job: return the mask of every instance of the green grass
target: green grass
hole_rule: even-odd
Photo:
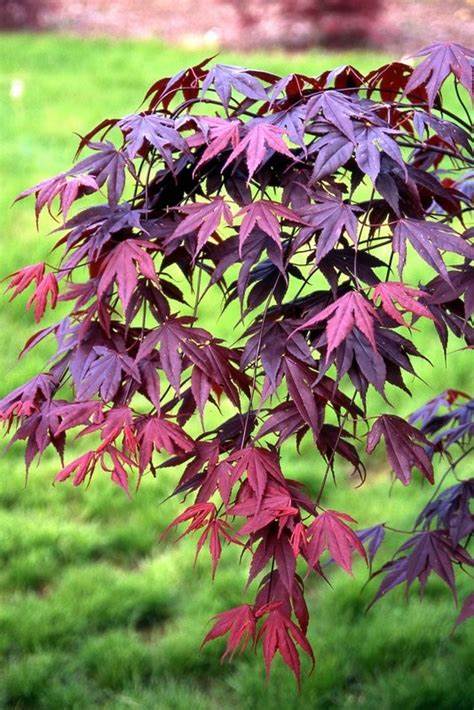
[[[261,661],[249,653],[228,666],[219,664],[220,644],[198,649],[212,613],[240,602],[246,572],[236,553],[226,554],[213,585],[209,579],[209,562],[203,554],[193,571],[193,546],[189,543],[160,542],[159,536],[178,509],[176,502],[159,505],[171,487],[169,474],[144,482],[141,491],[131,501],[99,474],[89,490],[76,490],[68,485],[50,486],[58,462],[47,454],[25,488],[21,447],[14,447],[0,459],[0,706],[22,708],[197,708],[359,708],[383,710],[471,707],[472,687],[467,687],[474,646],[467,623],[450,637],[455,611],[445,589],[435,581],[429,585],[423,605],[414,596],[408,605],[399,593],[363,614],[374,587],[364,588],[366,572],[359,564],[354,579],[336,573],[332,590],[314,582],[308,586],[312,618],[310,635],[318,658],[315,672],[303,682],[301,696],[281,664],[276,662],[271,685],[265,683]],[[0,142],[2,276],[18,266],[46,257],[50,237],[35,234],[31,202],[8,208],[18,191],[68,166],[75,147],[72,131],[84,132],[105,115],[121,115],[134,110],[150,82],[202,57],[202,53],[166,48],[156,43],[93,41],[43,36],[8,36],[0,44]],[[337,487],[330,492],[330,506],[351,512],[363,526],[386,519],[395,527],[409,527],[428,490],[415,482],[408,490],[395,484],[390,496],[387,473],[376,469],[373,463],[366,486],[356,489],[342,469]],[[0,309],[2,392],[10,390],[43,366],[47,348],[39,349],[15,367],[17,351],[34,326],[22,303],[6,304]],[[448,371],[441,357],[431,329],[416,336],[421,351],[435,362],[420,369],[425,382],[411,382],[417,389],[416,404],[448,385],[467,388],[470,367],[465,353],[452,352]],[[288,57],[278,54],[242,58],[225,55],[222,60],[249,63],[282,72],[297,68],[309,74],[350,60],[366,70],[384,59],[373,55],[332,55],[316,52]],[[288,451],[286,469],[314,489],[321,473],[319,461],[307,443],[300,459]],[[404,414],[414,406],[406,396],[391,396],[397,412]],[[10,99],[11,81],[23,80],[25,92],[19,101]],[[233,323],[224,321],[221,327],[229,333]]]

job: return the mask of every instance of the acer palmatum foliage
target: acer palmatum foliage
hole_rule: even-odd
[[[70,303],[70,315],[30,337],[23,354],[50,335],[57,339],[57,353],[46,370],[1,400],[1,415],[14,439],[26,441],[26,466],[52,445],[63,458],[69,431],[80,432],[89,449],[61,469],[55,479],[79,485],[105,470],[124,491],[161,466],[183,466],[171,493],[182,497],[184,510],[168,527],[196,537],[197,551],[209,549],[214,575],[225,545],[240,545],[255,595],[220,615],[205,640],[227,635],[227,656],[248,645],[261,644],[267,672],[277,651],[299,679],[301,652],[314,659],[307,639],[308,613],[303,590],[309,572],[325,580],[331,571],[323,562],[330,559],[348,573],[359,556],[373,569],[374,557],[390,527],[380,524],[361,531],[349,512],[325,509],[325,487],[344,459],[363,480],[366,471],[357,442],[368,433],[366,452],[385,447],[389,466],[404,486],[410,484],[415,468],[431,484],[441,484],[468,452],[474,405],[464,393],[447,389],[406,421],[390,410],[374,420],[366,406],[369,386],[383,395],[394,386],[408,392],[402,373],[412,374],[418,353],[412,339],[412,325],[424,319],[446,349],[449,331],[473,345],[474,278],[472,232],[466,228],[473,161],[469,145],[470,120],[462,94],[471,89],[471,51],[447,42],[424,49],[415,68],[396,61],[364,75],[349,65],[313,78],[295,73],[282,78],[271,73],[203,62],[151,86],[143,112],[120,119],[106,119],[81,140],[80,151],[89,150],[71,169],[24,192],[20,197],[34,194],[37,219],[45,208],[58,219],[60,261],[55,270],[42,263],[21,268],[8,284],[13,298],[29,288],[36,321],[59,301]],[[397,585],[425,584],[433,571],[455,592],[455,573],[471,562],[466,546],[474,525],[469,508],[474,482],[463,477],[450,487],[437,488],[392,561],[373,573],[382,580],[376,599]],[[297,446],[307,434],[319,458],[318,495],[313,499],[280,463],[281,446]],[[242,312],[230,344],[200,325],[201,304],[209,292],[222,298],[223,309],[237,301]],[[416,255],[425,264],[423,284],[405,282],[405,262]],[[444,106],[440,90],[445,79],[453,81],[460,104],[455,113]],[[235,411],[229,419],[218,413],[222,400]],[[220,425],[210,428],[208,412],[215,407]],[[472,613],[472,597],[466,601],[458,621]],[[190,284],[185,293],[177,286],[177,274]],[[441,460],[445,459],[446,475],[436,476]]]

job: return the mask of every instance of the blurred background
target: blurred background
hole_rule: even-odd
[[[193,570],[194,543],[159,540],[160,534],[177,512],[178,502],[160,503],[169,492],[176,474],[164,472],[157,480],[145,480],[139,493],[131,500],[99,474],[86,491],[51,484],[60,463],[49,453],[32,471],[25,487],[23,449],[15,445],[0,457],[0,708],[90,708],[201,709],[362,708],[366,710],[460,710],[472,708],[474,643],[468,622],[451,635],[456,610],[446,588],[433,579],[422,604],[414,594],[408,604],[400,590],[364,614],[375,590],[362,563],[356,566],[355,579],[335,572],[331,587],[310,581],[311,638],[318,662],[314,674],[304,678],[301,695],[280,662],[275,663],[270,685],[265,684],[262,661],[249,652],[229,665],[220,663],[220,643],[198,649],[212,614],[242,602],[245,570],[235,554],[224,554],[214,585],[210,581],[210,564],[204,553]],[[350,61],[364,72],[436,40],[450,38],[468,44],[474,6],[472,0],[253,0],[144,0],[0,0],[0,278],[25,264],[46,259],[53,240],[48,234],[54,224],[44,219],[37,234],[31,201],[10,207],[19,191],[70,166],[78,137],[106,116],[119,116],[135,111],[150,83],[221,49],[221,62],[244,64],[279,72],[301,71],[312,75]],[[343,465],[338,471],[338,484],[328,491],[327,505],[351,513],[363,527],[387,520],[397,528],[409,529],[430,491],[417,479],[407,490],[398,483],[392,487],[384,458],[373,458],[365,486],[358,488]],[[402,417],[448,386],[467,390],[472,383],[472,360],[453,338],[446,364],[430,325],[416,333],[416,345],[431,361],[417,364],[421,380],[406,378],[416,398],[392,391],[388,399]],[[0,311],[0,397],[43,368],[51,350],[45,343],[18,364],[17,354],[35,326],[21,299],[8,306],[3,296]],[[284,468],[315,492],[321,475],[321,465],[308,441],[299,457],[289,450]],[[413,283],[427,278],[426,269],[414,260],[409,275]],[[203,303],[204,324],[215,319],[215,303]],[[217,324],[223,336],[231,333],[235,324],[225,317]],[[384,404],[373,394],[368,406],[375,414]],[[465,582],[460,589],[461,599],[468,591]]]
[[[49,30],[87,35],[103,35],[121,37],[159,38],[168,42],[201,46],[208,44],[248,50],[276,46],[294,50],[313,46],[342,47],[368,46],[405,51],[445,38],[468,43],[471,35],[474,6],[473,0],[345,0],[195,0],[148,0],[144,3],[137,0],[24,0],[2,0],[0,11],[0,27],[11,29]]]

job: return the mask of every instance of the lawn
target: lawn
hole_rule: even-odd
[[[286,668],[276,662],[270,685],[266,685],[261,660],[248,653],[231,664],[220,664],[221,644],[198,648],[212,614],[240,602],[246,572],[235,554],[225,555],[214,584],[210,582],[209,561],[203,556],[192,569],[193,545],[158,538],[177,510],[177,502],[160,503],[170,490],[170,474],[147,481],[130,501],[108,481],[97,477],[87,491],[51,485],[58,462],[49,454],[32,472],[25,488],[21,447],[12,447],[0,460],[0,651],[1,657],[0,706],[22,708],[190,708],[339,708],[390,709],[470,708],[473,686],[469,671],[474,655],[474,642],[468,623],[450,635],[456,611],[446,589],[435,580],[429,584],[423,604],[413,595],[409,603],[397,592],[365,614],[375,586],[364,587],[368,572],[359,564],[354,579],[335,573],[332,589],[315,582],[308,587],[312,616],[310,637],[318,659],[314,673],[304,679],[300,696]],[[26,187],[67,167],[76,147],[73,132],[82,133],[104,117],[134,112],[151,81],[202,58],[202,53],[168,48],[156,43],[94,41],[44,36],[3,36],[0,45],[0,189],[1,277],[20,266],[46,257],[50,241],[45,223],[37,236],[31,202],[9,207],[16,194]],[[327,500],[331,507],[351,512],[362,527],[388,519],[394,527],[408,529],[429,491],[416,482],[407,489],[396,483],[390,491],[389,476],[380,459],[372,464],[366,484],[355,490],[343,469]],[[420,350],[435,362],[421,364],[415,404],[397,392],[389,395],[397,412],[403,415],[448,385],[468,389],[470,361],[452,340],[448,368],[441,357],[430,328],[415,336]],[[4,373],[1,395],[43,367],[49,349],[41,347],[18,365],[15,355],[35,325],[19,301],[8,307],[4,298],[0,312],[0,363]],[[350,61],[367,70],[384,60],[373,54],[330,55],[315,51],[304,55],[223,56],[223,61],[256,65],[283,73],[295,68],[311,74]],[[318,477],[318,459],[307,442],[301,459],[288,453],[287,467],[314,491]],[[21,86],[24,93],[14,99],[12,89]],[[234,325],[227,319],[221,326],[229,331]]]

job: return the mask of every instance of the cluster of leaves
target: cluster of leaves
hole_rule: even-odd
[[[407,421],[389,412],[373,420],[366,408],[369,386],[385,397],[390,386],[409,392],[402,374],[414,375],[413,359],[421,357],[412,339],[414,323],[425,319],[446,351],[449,332],[474,345],[473,244],[465,220],[470,205],[468,179],[472,161],[462,91],[471,91],[471,53],[456,44],[427,47],[417,67],[395,62],[364,75],[351,65],[314,77],[294,73],[282,78],[267,72],[205,62],[156,82],[148,91],[145,110],[121,119],[106,119],[81,140],[79,149],[91,151],[70,169],[29,189],[20,196],[35,195],[37,219],[45,208],[59,221],[61,260],[56,269],[38,263],[16,271],[9,284],[13,298],[31,286],[36,320],[59,301],[70,304],[69,314],[30,337],[23,354],[51,335],[58,348],[47,369],[0,401],[0,414],[16,440],[25,440],[27,467],[52,444],[62,459],[68,433],[75,431],[88,443],[85,452],[61,469],[56,480],[80,485],[102,470],[128,493],[131,479],[158,473],[160,467],[182,467],[172,495],[182,496],[186,507],[169,528],[186,525],[183,535],[197,535],[197,551],[209,547],[214,575],[225,545],[238,545],[249,564],[249,584],[256,584],[255,600],[220,614],[206,641],[228,633],[226,656],[249,643],[262,645],[267,672],[277,651],[299,680],[301,652],[314,658],[307,639],[308,613],[304,595],[305,579],[310,573],[327,581],[326,556],[349,574],[356,554],[371,565],[388,527],[381,525],[359,531],[351,515],[324,507],[324,489],[331,475],[349,467],[362,479],[367,475],[358,440],[367,433],[367,454],[383,440],[392,473],[407,486],[415,468],[429,484],[435,483],[434,457],[448,459],[451,472],[456,464],[448,447],[469,447],[474,407],[460,392],[446,391]],[[466,548],[473,527],[468,503],[474,489],[471,478],[433,496],[393,560],[373,574],[384,576],[376,599],[400,583],[424,585],[433,571],[455,591],[455,570],[472,563]],[[300,443],[307,434],[320,456],[315,469],[317,496],[311,496],[281,465],[282,447]],[[209,293],[236,317],[234,344],[200,326],[201,305]],[[416,252],[432,273],[427,283],[412,285],[403,280],[407,256]],[[461,102],[458,117],[443,106],[440,88],[449,77]],[[91,195],[94,204],[69,216],[72,208]],[[218,428],[209,428],[209,409],[220,411]]]

